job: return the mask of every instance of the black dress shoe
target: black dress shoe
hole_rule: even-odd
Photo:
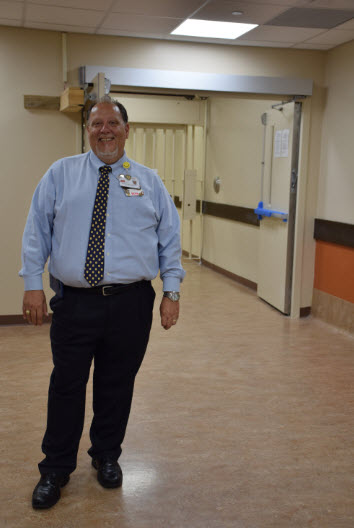
[[[55,473],[50,473],[46,474],[43,474],[33,492],[32,499],[32,504],[33,508],[38,509],[44,509],[52,507],[60,498],[60,488],[66,485],[70,479],[70,475],[58,475]]]
[[[121,486],[123,478],[122,471],[119,464],[114,458],[110,457],[105,457],[101,459],[92,459],[92,466],[98,470],[97,475],[97,480],[103,487],[108,488],[116,488]]]

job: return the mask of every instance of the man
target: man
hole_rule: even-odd
[[[93,391],[93,405],[94,415],[90,430],[91,447],[88,451],[99,482],[103,487],[114,488],[122,485],[122,472],[118,463],[131,405],[135,377],[143,359],[149,337],[155,293],[150,282],[160,270],[164,293],[160,307],[161,323],[165,330],[176,324],[179,313],[179,286],[184,276],[180,261],[179,217],[169,194],[158,176],[151,170],[127,158],[124,147],[129,134],[128,116],[124,107],[106,96],[91,109],[87,125],[91,152],[59,160],[53,164],[40,182],[34,194],[24,234],[22,254],[23,264],[20,274],[24,279],[23,317],[32,325],[41,325],[48,311],[42,285],[42,275],[48,256],[51,284],[56,294],[50,301],[53,317],[50,333],[54,367],[49,386],[47,426],[42,445],[45,458],[39,464],[41,477],[33,493],[32,502],[33,508],[50,508],[60,499],[60,488],[67,483],[76,466],[77,453],[84,423],[86,386],[91,364],[94,358]]]

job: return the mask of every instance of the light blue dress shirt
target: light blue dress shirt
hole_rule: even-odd
[[[100,284],[128,283],[154,279],[160,271],[164,291],[178,291],[185,273],[181,265],[180,226],[179,216],[170,195],[157,174],[152,170],[128,158],[125,153],[123,157],[111,166],[105,237],[105,256],[104,277]],[[90,287],[84,277],[84,270],[93,209],[99,175],[99,168],[105,164],[91,151],[87,153],[58,160],[49,169],[36,188],[24,232],[22,251],[22,268],[19,274],[24,278],[25,290],[39,290],[43,289],[42,278],[46,261],[50,257],[48,268],[51,275],[66,285],[76,287]],[[126,196],[118,177],[123,173],[138,178],[144,196]],[[123,162],[129,162],[129,169],[123,167]]]

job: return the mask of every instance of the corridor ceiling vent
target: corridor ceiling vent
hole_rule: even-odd
[[[307,8],[291,8],[271,20],[268,20],[264,25],[279,26],[306,28],[316,28],[331,29],[350,20],[354,17],[354,10],[323,9]]]
[[[193,37],[215,38],[228,39],[233,40],[250,31],[258,26],[257,24],[236,23],[205,20],[193,19],[189,19],[180,24],[175,30],[171,31],[171,35],[177,35]]]

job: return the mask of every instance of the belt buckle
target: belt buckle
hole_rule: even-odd
[[[105,296],[109,296],[113,294],[111,293],[106,293],[106,289],[109,289],[113,287],[109,285],[105,286],[103,286],[102,289],[102,295]]]

